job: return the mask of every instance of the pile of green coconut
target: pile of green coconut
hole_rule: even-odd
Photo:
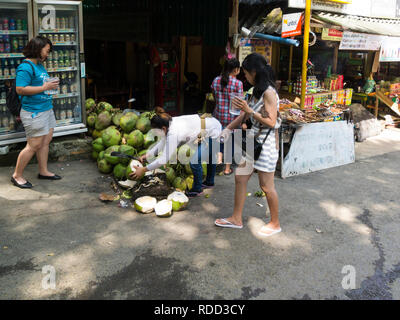
[[[116,151],[130,156],[139,157],[144,154],[157,143],[157,137],[151,133],[151,118],[155,113],[149,111],[141,112],[130,112],[124,113],[119,109],[114,109],[112,105],[106,102],[100,102],[96,103],[94,99],[90,98],[86,100],[87,122],[88,130],[93,139],[92,146],[93,146],[92,157],[97,163],[98,170],[104,174],[112,174],[122,188],[129,190],[139,185],[142,181],[133,181],[129,179],[129,174],[135,171],[134,166],[143,166],[139,161],[119,157],[111,156],[112,151]],[[154,172],[147,172],[146,176],[161,172],[165,173],[168,185],[176,190],[166,198],[158,202],[154,197],[145,196],[135,200],[135,208],[142,213],[146,213],[155,211],[158,216],[163,216],[160,212],[161,208],[171,207],[175,211],[184,208],[188,200],[184,192],[191,189],[193,185],[193,174],[189,164],[178,163],[174,164],[167,164]],[[178,159],[189,158],[195,153],[187,144],[177,148]],[[203,163],[203,171],[204,179],[207,174],[207,165]],[[127,198],[129,198],[129,192],[126,192]]]

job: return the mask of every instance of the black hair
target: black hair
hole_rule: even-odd
[[[163,108],[159,107],[156,107],[155,109],[155,113],[156,113],[151,119],[151,127],[157,129],[161,129],[164,127],[169,128],[170,120],[171,122],[172,118],[169,114],[165,112]]]
[[[242,64],[243,69],[244,69],[248,72],[256,72],[253,93],[254,97],[260,99],[262,95],[269,86],[272,86],[276,91],[275,76],[274,72],[272,68],[267,62],[265,58],[260,54],[256,53],[252,53],[245,58]]]
[[[232,58],[230,59],[225,61],[223,69],[221,76],[221,91],[223,91],[228,84],[229,82],[229,76],[232,71],[237,68],[240,68],[240,63],[236,58]]]
[[[41,52],[44,47],[48,44],[50,45],[50,52],[53,51],[53,47],[52,43],[49,39],[42,36],[37,36],[33,38],[32,38],[24,48],[23,50],[23,54],[26,58],[41,59]]]

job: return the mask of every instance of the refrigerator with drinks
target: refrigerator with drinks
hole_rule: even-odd
[[[0,22],[4,23],[0,33],[3,37],[3,48],[0,43],[0,49],[5,52],[0,53],[2,72],[0,83],[1,94],[0,115],[1,122],[0,135],[0,146],[18,142],[26,141],[25,135],[22,124],[11,116],[7,109],[5,102],[5,93],[8,85],[7,81],[15,79],[15,69],[24,58],[21,51],[31,37],[39,35],[47,37],[53,43],[53,50],[43,64],[50,77],[59,79],[59,87],[57,91],[45,92],[52,95],[53,107],[57,125],[54,131],[54,136],[60,136],[87,132],[84,103],[85,99],[85,71],[83,41],[82,1],[16,0],[0,0]],[[5,45],[4,35],[14,36]],[[1,79],[5,84],[3,89]]]

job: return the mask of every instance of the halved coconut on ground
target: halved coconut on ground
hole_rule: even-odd
[[[158,202],[155,207],[155,212],[158,217],[169,217],[172,215],[173,205],[171,200],[169,200],[165,199]]]
[[[143,213],[149,213],[153,212],[155,207],[157,203],[157,199],[149,196],[144,196],[135,200],[134,205],[135,209],[140,212]]]
[[[129,175],[130,173],[134,173],[136,172],[136,168],[135,170],[134,166],[141,167],[143,167],[142,163],[140,161],[136,160],[131,160],[131,161],[128,166],[126,170],[126,178],[127,176],[129,180]]]
[[[183,192],[175,191],[168,196],[167,200],[168,200],[172,201],[172,205],[173,211],[177,211],[182,210],[188,205],[189,199]]]

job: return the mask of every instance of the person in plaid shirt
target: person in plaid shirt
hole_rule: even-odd
[[[214,79],[211,87],[216,105],[213,114],[214,117],[220,121],[223,129],[234,120],[237,116],[233,115],[229,112],[230,98],[230,93],[238,93],[243,94],[243,83],[235,77],[240,73],[240,63],[235,57],[226,61],[223,68],[222,74]],[[225,164],[224,174],[228,175],[232,173],[231,164]],[[222,163],[222,153],[224,149],[224,145],[221,143],[219,158],[219,163]]]

